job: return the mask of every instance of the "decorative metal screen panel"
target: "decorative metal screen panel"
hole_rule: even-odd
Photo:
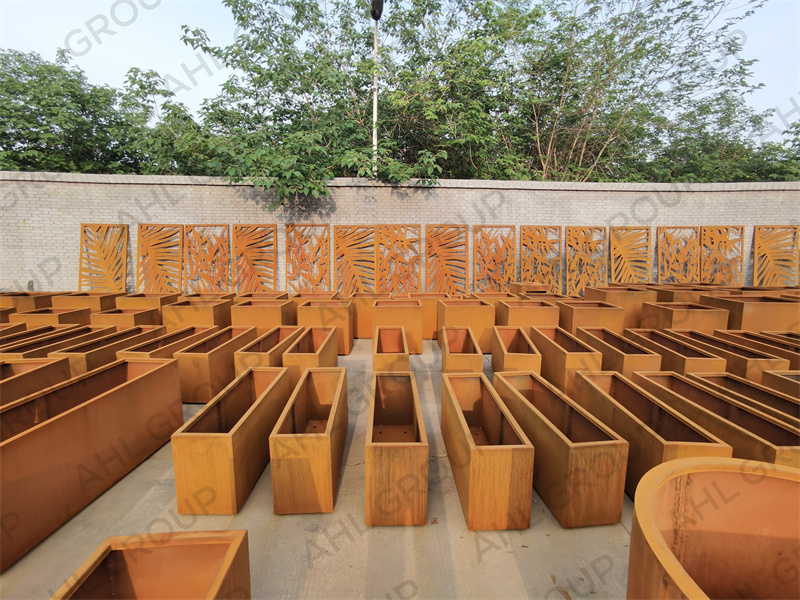
[[[451,225],[426,225],[426,289],[428,293],[465,294],[468,290],[468,227]]]
[[[353,225],[335,225],[334,230],[334,266],[336,291],[343,295],[351,295],[355,293],[366,293],[375,291],[375,266],[376,244],[375,226]]]
[[[515,226],[481,226],[477,225],[473,227],[474,243],[473,273],[474,279],[474,291],[479,292],[499,292],[508,291],[511,282],[516,281],[516,247]]]
[[[612,283],[650,283],[652,279],[652,263],[650,237],[650,227],[611,227],[609,232],[611,269],[610,278]]]
[[[550,285],[551,292],[560,294],[562,290],[561,275],[562,270],[561,233],[561,226],[531,226],[523,225],[520,232],[521,262],[521,274],[520,281],[524,283],[536,283]]]
[[[764,226],[755,226],[754,244],[753,284],[757,286],[793,286],[798,284],[798,275],[800,271],[798,241],[800,237],[800,227],[788,225],[778,226]]]
[[[607,286],[607,244],[605,227],[566,227],[566,291],[567,295],[583,294],[585,287]]]
[[[286,224],[286,292],[293,293],[323,291],[330,291],[330,230],[329,225],[295,224]]]
[[[233,288],[239,294],[259,292],[277,291],[277,225],[261,224],[263,225],[233,225],[232,235],[233,253],[233,275],[234,279]]]
[[[222,292],[228,292],[230,283],[230,250],[228,232],[228,225],[186,225],[184,229],[184,283],[185,293]]]
[[[701,231],[702,258],[701,263],[701,282],[713,284],[742,285],[743,226],[702,226]]]
[[[659,226],[657,231],[658,283],[689,283],[698,282],[700,277],[700,227],[671,227]]]
[[[141,293],[182,293],[183,225],[147,224],[139,224],[138,228],[137,273],[137,291]]]
[[[421,225],[377,225],[376,257],[377,277],[377,291],[398,294],[416,292],[420,292],[421,266]]]
[[[128,225],[81,224],[79,291],[126,292],[128,231]]]

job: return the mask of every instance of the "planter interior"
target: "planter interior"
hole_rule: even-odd
[[[624,332],[626,337],[661,356],[661,370],[672,371],[682,374],[693,372],[707,372],[724,371],[727,365],[726,359],[684,343],[680,340],[667,335],[662,332],[650,329],[629,329]]]
[[[373,346],[373,372],[385,371],[400,372],[409,371],[409,357],[408,346],[404,328],[405,327],[377,327],[375,330]]]
[[[785,359],[789,361],[789,368],[792,370],[800,369],[800,340],[779,339],[749,331],[737,330],[717,330],[713,332],[715,337],[741,345],[749,348]]]
[[[261,300],[245,299],[231,307],[231,326],[246,327],[256,327],[259,335],[266,333],[278,326],[290,326],[295,324],[296,318],[293,303],[287,300]]]
[[[630,377],[634,371],[642,370],[651,371],[656,371],[661,369],[662,356],[605,328],[578,328],[576,337],[602,354],[602,370],[607,371],[618,371],[626,377]]]
[[[0,406],[5,405],[18,400],[36,392],[68,380],[71,376],[69,364],[66,358],[59,359],[44,359],[0,361]]]
[[[765,371],[762,377],[762,384],[794,398],[800,398],[800,371]]]
[[[142,342],[151,340],[163,334],[165,329],[161,326],[137,326],[119,331],[113,334],[100,337],[90,341],[62,348],[54,352],[50,352],[48,356],[56,358],[68,358],[72,375],[76,376],[117,360],[116,352],[138,345]]]
[[[353,332],[353,306],[352,301],[330,300],[307,300],[297,307],[297,322],[299,326],[312,327],[334,327],[336,331],[337,353],[341,355],[350,355],[354,341]]]
[[[154,339],[117,352],[117,359],[152,358],[173,358],[174,353],[186,348],[218,331],[218,327],[213,326],[209,327],[187,327],[161,336]]]
[[[143,309],[129,308],[116,308],[110,310],[91,314],[90,319],[91,324],[97,326],[103,326],[130,327],[142,325],[161,325],[161,312],[156,308],[147,308]]]
[[[492,351],[492,368],[494,372],[507,371],[532,371],[538,374],[541,370],[541,355],[530,339],[521,327],[513,327],[495,326],[494,331]]]
[[[283,354],[299,336],[305,332],[305,328],[297,326],[281,326],[273,329],[267,333],[260,336],[252,343],[235,352],[235,372],[237,376],[250,367],[283,367]]]
[[[422,303],[417,299],[378,299],[374,301],[372,312],[372,321],[373,335],[376,327],[395,327],[400,326],[404,327],[409,354],[421,354],[423,350],[423,332],[424,332]]]
[[[70,308],[62,307],[60,308],[43,308],[27,312],[15,313],[9,315],[9,322],[14,323],[23,322],[29,328],[41,325],[56,324],[69,324],[90,325],[90,318],[91,312],[89,308]]]
[[[442,355],[442,373],[469,372],[480,373],[483,369],[483,356],[471,328],[466,327],[444,326],[441,333],[443,342]]]
[[[337,327],[308,327],[289,347],[283,354],[283,365],[289,367],[290,381],[293,388],[299,382],[304,370],[313,367],[336,367],[338,363],[338,357],[336,345]]]

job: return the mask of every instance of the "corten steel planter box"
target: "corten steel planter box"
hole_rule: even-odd
[[[348,300],[353,302],[354,337],[357,339],[372,339],[373,335],[373,326],[372,319],[373,305],[376,299],[390,299],[392,294],[388,293],[358,293],[340,298],[343,300]]]
[[[409,354],[407,340],[404,328],[400,327],[376,327],[374,337],[372,359],[372,372],[409,372]]]
[[[509,292],[474,292],[469,294],[465,294],[463,298],[470,299],[476,299],[483,300],[491,304],[495,307],[495,325],[503,325],[499,322],[498,313],[498,306],[501,301],[515,300],[519,300],[519,295]]]
[[[288,370],[284,368],[250,368],[232,382],[171,436],[178,510],[179,514],[236,514],[240,511],[269,461],[269,437],[292,392],[289,382]],[[211,489],[215,491],[213,498],[201,506],[196,500],[200,490]]]
[[[295,312],[295,316],[297,313],[297,308],[302,304],[309,300],[335,300],[339,299],[338,292],[305,292],[291,294],[287,297],[294,304]]]
[[[69,293],[56,295],[51,298],[51,306],[54,308],[88,308],[91,313],[107,311],[116,308],[116,298],[126,295],[122,292],[73,292]]]
[[[234,298],[234,304],[238,304],[242,301],[249,300],[288,300],[289,296],[287,292],[281,291],[275,291],[271,292],[255,292],[236,295]]]
[[[140,310],[147,309],[157,309],[160,315],[163,306],[177,302],[179,297],[177,293],[172,294],[148,293],[140,293],[116,297],[116,308]]]
[[[374,301],[372,312],[372,320],[373,332],[378,327],[395,327],[400,326],[404,327],[410,354],[421,354],[423,350],[423,314],[422,303],[417,299],[378,299]]]
[[[794,370],[800,369],[800,340],[792,342],[787,340],[782,340],[750,331],[736,330],[717,330],[713,332],[714,336],[726,341],[730,341],[749,348],[785,359],[789,361],[789,369]]]
[[[582,300],[581,296],[577,296],[549,293],[533,293],[529,294],[520,294],[518,298],[525,300],[542,300],[547,301],[555,305],[555,300]]]
[[[437,316],[437,323],[440,330],[446,326],[458,326],[471,328],[481,352],[487,354],[491,352],[492,342],[492,334],[495,321],[495,311],[494,306],[484,300],[456,299],[446,299],[438,301]]]
[[[660,355],[662,359],[660,369],[666,371],[672,371],[682,374],[693,372],[709,372],[724,371],[727,363],[725,359],[687,344],[681,340],[668,336],[664,332],[650,329],[626,329],[624,335],[628,339]]]
[[[218,327],[189,327],[162,335],[153,339],[117,352],[117,359],[126,359],[131,360],[135,359],[158,358],[162,359],[174,357],[174,353],[190,346],[212,335],[218,331]]]
[[[46,358],[48,354],[63,348],[72,346],[100,338],[115,333],[115,328],[109,327],[75,326],[70,328],[3,346],[0,350],[0,359],[21,359]]]
[[[442,373],[483,373],[483,354],[478,346],[476,338],[469,327],[443,327],[441,332],[443,343],[441,358]]]
[[[232,292],[195,292],[193,293],[183,294],[178,297],[178,301],[191,300],[204,300],[208,301],[219,300],[230,300],[232,303],[236,296],[236,294]]]
[[[305,330],[305,328],[296,326],[282,326],[275,328],[269,332],[260,336],[254,341],[234,353],[234,364],[236,377],[250,367],[283,367],[283,354]]]
[[[534,326],[558,326],[559,320],[559,308],[549,301],[534,299],[511,299],[498,302],[496,306],[497,324],[501,326],[513,326],[527,328]]]
[[[49,353],[47,357],[56,358],[68,358],[71,373],[73,377],[87,372],[117,360],[117,352],[156,338],[166,332],[162,326],[142,326],[127,329],[83,343],[66,347]]]
[[[176,362],[168,360],[119,361],[4,406],[0,408],[0,504],[5,515],[16,515],[14,530],[4,527],[0,547],[0,570],[4,570],[168,441],[171,434],[183,422]]]
[[[583,300],[559,300],[554,303],[559,309],[559,327],[576,336],[577,327],[602,327],[621,334],[624,328],[624,309],[604,302]]]
[[[16,333],[25,332],[26,330],[26,323],[2,323],[0,326],[0,344],[11,335]]]
[[[349,355],[352,349],[354,339],[353,334],[353,305],[352,301],[333,300],[329,301],[315,300],[309,300],[297,307],[297,325],[305,327],[336,327],[336,337],[337,353],[341,355]]]
[[[762,377],[761,384],[793,398],[800,398],[800,371],[765,371]]]
[[[715,329],[749,330],[754,331],[783,330],[800,330],[800,299],[751,296],[740,296],[732,297],[704,296],[700,298],[701,303],[728,311],[727,327],[715,327]]]
[[[578,375],[573,400],[630,443],[625,481],[625,491],[632,497],[641,478],[649,470],[661,463],[678,458],[697,456],[720,457],[732,457],[732,447],[626,378],[615,372],[584,373]]]
[[[513,294],[527,294],[546,293],[551,290],[551,286],[548,284],[543,284],[520,282],[511,282],[510,284],[509,291]]]
[[[66,292],[11,292],[0,294],[0,307],[15,307],[17,312],[26,312],[36,310],[42,308],[47,308],[52,306],[52,297],[58,295],[64,294]]]
[[[761,334],[769,337],[774,338],[780,341],[787,341],[791,343],[800,342],[800,332],[786,331],[763,331],[765,332],[760,332]]]
[[[9,315],[16,313],[16,308],[10,307],[8,308],[0,308],[0,324],[9,324]]]
[[[27,328],[31,328],[45,325],[62,324],[69,324],[90,325],[90,310],[87,308],[58,308],[52,307],[26,312],[14,313],[9,316],[9,323],[25,323]]]
[[[91,325],[100,326],[113,326],[120,330],[132,327],[146,325],[161,325],[161,314],[159,310],[154,308],[146,309],[122,309],[118,308],[107,311],[90,314],[90,321]]]
[[[681,303],[700,304],[700,297],[704,295],[728,295],[731,293],[726,290],[713,290],[709,288],[685,286],[670,288],[666,288],[658,286],[648,289],[656,289],[657,293],[657,303]]]
[[[571,397],[574,387],[575,374],[580,371],[602,371],[602,354],[587,345],[560,327],[540,328],[533,327],[530,331],[530,337],[542,356],[542,376],[561,391]]]
[[[494,373],[494,385],[497,392],[536,450],[533,475],[533,486],[562,526],[566,528],[603,525],[617,523],[621,520],[629,445],[624,439],[537,375],[530,373]]]
[[[642,308],[643,303],[648,302],[652,303],[657,302],[657,291],[633,286],[614,286],[612,287],[587,287],[584,292],[584,299],[605,302],[623,308],[624,313],[623,328],[640,328]]]
[[[67,580],[50,600],[64,600],[74,598],[146,598],[247,599],[251,598],[248,538],[247,530],[223,530],[219,531],[206,531],[147,533],[107,538]]]
[[[426,525],[428,481],[429,446],[414,374],[408,373],[374,373],[372,377],[372,390],[367,425],[365,451],[365,499],[366,525],[372,526],[393,525]]]
[[[797,573],[790,565],[798,546],[797,533],[800,529],[800,473],[795,470],[742,460],[694,458],[665,463],[644,476],[636,494],[631,534],[627,587],[627,597],[631,599],[770,598],[797,598]]]
[[[641,322],[641,328],[660,330],[678,328],[686,328],[711,333],[716,329],[724,328],[728,320],[728,316],[725,310],[693,303],[643,303]]]
[[[441,404],[441,430],[467,525],[470,530],[527,529],[530,525],[534,456],[534,447],[484,375],[480,374],[443,374]]]
[[[162,310],[162,321],[169,331],[180,329],[190,326],[216,326],[222,329],[231,326],[231,314],[232,300],[227,299],[219,300],[189,299],[164,306]]]
[[[5,360],[0,362],[0,406],[11,403],[24,397],[67,380],[71,377],[69,364],[66,358],[55,359]]]
[[[256,328],[238,328],[228,327],[184,349],[174,353],[174,357],[178,362],[179,367],[181,392],[184,403],[207,403],[235,378],[234,353],[256,339]]]
[[[300,380],[305,370],[311,368],[327,368],[338,367],[338,355],[336,347],[336,327],[309,327],[293,341],[283,354],[283,366],[289,368],[290,383],[293,389]]]
[[[633,377],[633,381],[688,418],[732,447],[732,457],[758,460],[800,468],[800,431],[761,412],[678,374],[658,372],[636,372]]]
[[[279,326],[289,326],[294,325],[293,303],[287,300],[245,300],[237,304],[234,304],[231,309],[231,324],[235,327],[256,327],[259,335],[264,334]]]
[[[411,299],[416,299],[420,301],[423,311],[423,339],[428,340],[438,340],[441,326],[438,322],[438,304],[439,300],[446,299],[450,297],[447,293],[412,293],[407,296]]]
[[[495,326],[493,332],[492,359],[492,372],[509,371],[522,371],[540,373],[541,369],[542,356],[532,342],[529,337],[521,327],[501,327]]]
[[[333,513],[338,488],[348,425],[347,377],[345,368],[315,368],[306,370],[291,396],[269,438],[273,495],[274,514]]]
[[[42,338],[59,333],[77,329],[84,326],[74,324],[54,325],[48,325],[36,327],[28,329],[24,323],[8,323],[6,324],[0,324],[0,351],[5,347],[36,339]]]
[[[642,370],[649,371],[657,371],[661,369],[662,356],[643,346],[626,339],[620,335],[605,328],[578,328],[576,337],[595,350],[599,351],[602,355],[602,371],[616,371],[629,378],[634,371]]]

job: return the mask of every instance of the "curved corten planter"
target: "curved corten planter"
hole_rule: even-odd
[[[293,389],[300,380],[305,370],[311,368],[330,368],[338,366],[338,355],[336,345],[336,327],[309,327],[304,329],[303,333],[297,337],[285,351],[282,358],[283,366],[289,368],[289,374],[290,384]]]
[[[379,327],[375,327],[372,356],[373,362],[372,368],[373,372],[409,372],[409,351],[404,327]]]
[[[257,300],[247,299],[231,306],[231,324],[235,327],[256,327],[259,335],[265,334],[276,327],[294,325],[296,317],[293,303],[288,300]]]
[[[423,311],[423,339],[432,340],[437,340],[441,326],[438,322],[438,301],[442,299],[446,299],[450,297],[447,293],[412,293],[407,296],[411,299],[416,299],[420,301]]]
[[[48,353],[48,357],[55,358],[68,358],[71,372],[73,376],[82,374],[117,360],[116,352],[123,350],[158,337],[165,332],[165,328],[161,326],[140,326],[126,329],[79,344],[70,346]]]
[[[294,342],[297,338],[305,332],[305,328],[297,326],[281,326],[273,329],[265,334],[260,336],[250,344],[234,352],[234,363],[236,376],[240,375],[250,367],[283,367],[283,354]]]
[[[25,312],[12,313],[9,317],[9,323],[24,323],[28,329],[44,325],[67,324],[90,325],[90,316],[91,312],[89,308],[67,308],[63,307],[59,308],[51,307]]]
[[[642,308],[643,302],[657,302],[657,291],[635,286],[612,286],[610,287],[587,287],[584,291],[584,299],[605,302],[623,308],[624,314],[623,327],[628,328],[640,328]]]
[[[423,350],[423,314],[422,303],[417,299],[376,299],[372,308],[372,319],[373,335],[377,327],[395,327],[402,326],[405,331],[409,354],[421,354]]]
[[[583,300],[558,300],[554,303],[559,309],[559,327],[575,335],[578,327],[601,327],[621,334],[624,327],[624,309],[606,302]]]
[[[559,309],[552,303],[544,300],[532,299],[516,299],[503,299],[496,304],[497,325],[502,326],[513,326],[522,327],[526,329],[533,326],[558,326],[559,320]]]
[[[541,369],[542,356],[521,327],[505,327],[495,326],[493,332],[492,357],[492,368],[493,372],[510,371],[529,371],[539,374]]]
[[[700,302],[707,305],[727,310],[729,314],[727,327],[716,327],[716,329],[749,330],[754,331],[781,330],[800,330],[800,299],[779,298],[768,296],[701,296]]]
[[[353,302],[354,337],[358,339],[371,339],[373,335],[373,327],[372,318],[373,306],[376,299],[387,299],[391,298],[391,294],[387,292],[385,293],[357,293],[350,296],[342,297],[343,300],[348,300]]]
[[[106,311],[90,314],[90,324],[96,326],[114,326],[119,330],[132,327],[147,325],[161,325],[162,320],[160,311],[156,308],[137,309],[127,308],[117,308]]]
[[[69,363],[66,358],[54,359],[6,360],[0,362],[0,406],[5,405],[41,390],[65,381],[71,377]]]
[[[231,315],[232,299],[209,299],[189,298],[162,307],[162,322],[170,332],[190,326],[200,326],[205,327],[216,326],[221,329],[231,326]]]
[[[116,308],[116,298],[126,295],[121,292],[107,293],[109,292],[71,292],[56,295],[51,298],[51,306],[54,308],[69,308],[73,309],[88,308],[92,313],[110,310]]]
[[[629,378],[634,371],[657,371],[661,369],[661,355],[629,340],[616,333],[604,328],[578,328],[576,337],[602,354],[602,371],[616,371]]]
[[[560,327],[540,328],[532,327],[530,331],[530,337],[542,356],[542,376],[555,386],[561,391],[571,397],[574,387],[575,374],[580,371],[602,371],[602,354],[587,345]]]
[[[692,372],[709,372],[724,371],[728,362],[723,358],[685,343],[681,340],[671,337],[660,331],[649,329],[626,329],[623,335],[630,340],[660,355],[661,359],[661,369],[665,371],[672,371],[681,374],[686,374]]]
[[[123,350],[117,351],[117,359],[122,359],[173,358],[175,353],[196,343],[214,334],[219,330],[216,326],[210,327],[189,327],[165,334],[150,340]]]
[[[762,376],[762,384],[794,398],[800,398],[800,371],[765,371]]]
[[[467,327],[452,327],[444,326],[441,333],[442,345],[441,365],[443,373],[481,373],[483,369],[483,356],[471,328]]]
[[[349,355],[352,349],[354,339],[353,304],[352,300],[308,300],[297,307],[297,325],[305,327],[334,327],[336,331],[337,354],[342,355]]]
[[[716,329],[725,329],[729,316],[725,310],[695,303],[676,303],[644,303],[642,307],[641,322],[641,328],[661,330],[674,328],[691,329],[711,334]]]
[[[484,300],[456,299],[446,299],[438,301],[437,316],[437,323],[440,330],[445,326],[467,327],[471,328],[481,352],[487,354],[491,352],[492,338],[492,332],[495,322],[495,307]]]
[[[798,598],[798,586],[796,566],[800,526],[800,471],[763,463],[730,459],[691,458],[666,463],[652,470],[642,478],[635,497],[628,570],[627,597],[631,599],[784,598]]]
[[[783,340],[749,331],[739,330],[717,330],[713,332],[714,336],[726,341],[730,341],[743,346],[788,360],[790,370],[796,370],[800,369],[800,339],[795,341]]]

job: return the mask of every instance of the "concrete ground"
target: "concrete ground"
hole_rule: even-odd
[[[530,530],[469,532],[466,525],[440,430],[441,367],[439,347],[426,340],[423,354],[411,357],[411,369],[415,372],[430,445],[429,485],[427,525],[412,527],[365,527],[364,497],[364,448],[371,378],[371,341],[358,339],[350,356],[339,357],[339,365],[347,368],[349,404],[349,429],[336,507],[332,514],[281,516],[273,515],[271,471],[268,465],[238,516],[190,516],[177,514],[171,447],[168,443],[0,576],[0,598],[48,598],[106,537],[169,531],[248,529],[252,598],[380,598],[403,600],[414,598],[541,598],[562,600],[625,598],[633,501],[626,496],[620,525],[563,530],[534,490]],[[199,406],[184,405],[186,418],[199,411]],[[491,376],[489,355],[483,360],[487,376]]]

